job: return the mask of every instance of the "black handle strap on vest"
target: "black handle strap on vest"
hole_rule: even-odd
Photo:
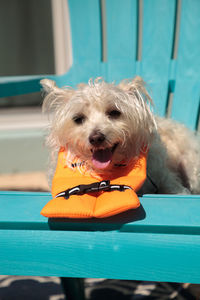
[[[123,185],[112,185],[108,179],[107,181],[95,182],[91,184],[85,185],[79,185],[62,192],[56,195],[56,199],[58,197],[63,197],[66,199],[70,199],[68,198],[72,195],[81,195],[95,192],[106,191],[114,191],[112,190],[124,191],[127,189],[133,189],[129,186]]]

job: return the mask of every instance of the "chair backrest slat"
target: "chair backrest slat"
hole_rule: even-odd
[[[84,1],[74,0],[69,1],[70,16],[71,26],[72,40],[73,62],[73,67],[76,71],[75,77],[72,77],[72,83],[85,82],[91,77],[96,77],[100,75],[100,64],[102,55],[101,46],[101,18],[100,5],[99,1],[95,0],[88,0]]]
[[[68,0],[72,41],[72,47],[73,59],[72,66],[66,74],[60,76],[56,75],[50,77],[56,80],[59,86],[69,85],[74,86],[81,82],[87,82],[91,78],[101,77],[110,82],[114,81],[118,83],[122,79],[132,78],[136,75],[142,76],[152,91],[152,95],[155,105],[155,112],[160,115],[169,117],[185,123],[191,129],[199,129],[200,94],[200,0],[99,0]],[[1,79],[1,96],[6,96],[13,94],[12,89],[18,94],[39,90],[39,77],[30,80],[26,77],[16,83],[9,83],[9,79]]]
[[[182,0],[181,8],[180,25],[180,29],[179,44],[178,46],[175,75],[176,84],[174,92],[174,95],[172,111],[172,118],[185,123],[189,127],[192,129],[196,129],[198,123],[199,115],[200,91],[200,36],[199,32],[200,28],[200,1],[196,0]]]
[[[66,74],[67,84],[73,84],[100,76],[104,77],[108,81],[114,81],[118,82],[123,79],[131,78],[137,75],[141,75],[150,87],[155,104],[155,112],[162,116],[168,116],[184,123],[189,127],[193,129],[199,128],[200,74],[200,36],[199,32],[200,24],[200,0],[127,0],[123,1],[119,0],[69,0],[73,49],[73,66],[70,74]]]
[[[107,65],[106,70],[107,68],[107,80],[110,81],[116,80],[117,82],[121,80],[126,78],[133,77],[133,73],[135,73],[136,67],[137,45],[137,30],[138,26],[137,9],[137,1],[135,0],[134,1],[128,0],[126,1],[126,5],[124,5],[124,1],[118,0],[113,0],[109,1],[106,1],[107,32],[108,58]]]
[[[154,101],[157,113],[163,116],[165,115],[167,103],[169,87],[169,80],[171,64],[171,60],[173,45],[175,27],[175,23],[176,1],[165,1],[154,0],[150,1],[144,1],[143,22],[143,43],[141,67],[141,72],[140,74],[149,85],[152,89],[152,94]]]
[[[152,89],[157,113],[165,116],[169,86],[169,77],[171,65],[171,59],[174,36],[175,17],[177,4],[175,0],[171,1],[147,0],[126,0],[125,2],[120,0],[85,0],[83,5],[81,1],[75,0],[69,0],[72,34],[74,68],[76,68],[76,75],[71,84],[82,81],[86,81],[91,77],[102,76],[108,81],[114,81],[118,82],[123,79],[141,75],[145,79]]]

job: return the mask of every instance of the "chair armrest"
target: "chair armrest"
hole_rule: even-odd
[[[41,87],[39,83],[41,79],[45,77],[50,77],[48,76],[43,75],[40,75],[36,76],[14,76],[0,77],[0,97],[6,97],[19,95],[24,94],[32,93],[40,91]]]
[[[199,217],[200,205],[199,196],[178,196],[148,195],[141,198],[141,206],[139,210],[134,210],[114,217],[101,220],[94,219],[88,220],[49,220],[40,215],[40,210],[51,198],[50,194],[42,193],[32,193],[0,192],[1,209],[0,224],[0,238],[1,242],[0,253],[0,274],[75,277],[128,279],[137,280],[166,281],[200,283],[199,271],[200,267],[200,226]]]

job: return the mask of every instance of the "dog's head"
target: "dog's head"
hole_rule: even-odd
[[[49,144],[56,148],[64,147],[68,152],[68,158],[70,163],[75,157],[86,163],[88,167],[97,170],[105,170],[112,169],[113,164],[118,164],[122,162],[127,162],[139,155],[140,151],[147,148],[151,142],[155,129],[155,121],[149,106],[151,99],[146,90],[143,82],[141,78],[137,77],[131,81],[124,81],[117,85],[104,82],[102,79],[90,80],[88,85],[82,84],[75,90],[70,88],[58,88],[53,81],[45,79],[40,82],[47,94],[45,98],[43,106],[44,110],[52,111],[52,118],[50,126],[50,134],[48,140]]]

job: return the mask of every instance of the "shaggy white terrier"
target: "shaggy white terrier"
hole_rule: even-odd
[[[125,167],[136,158],[143,151],[148,151],[147,171],[148,177],[139,193],[173,193],[186,194],[191,193],[196,194],[200,193],[200,139],[183,125],[171,120],[154,116],[151,109],[152,100],[147,92],[143,81],[139,76],[130,81],[123,81],[118,85],[107,83],[99,78],[86,84],[80,84],[76,90],[68,87],[58,88],[53,80],[43,79],[41,83],[46,93],[43,106],[44,111],[51,112],[50,129],[47,141],[52,150],[53,157],[62,146],[66,152],[66,163],[70,168],[75,159],[79,166],[84,166],[88,171],[106,175],[110,172],[115,172],[116,168]]]

